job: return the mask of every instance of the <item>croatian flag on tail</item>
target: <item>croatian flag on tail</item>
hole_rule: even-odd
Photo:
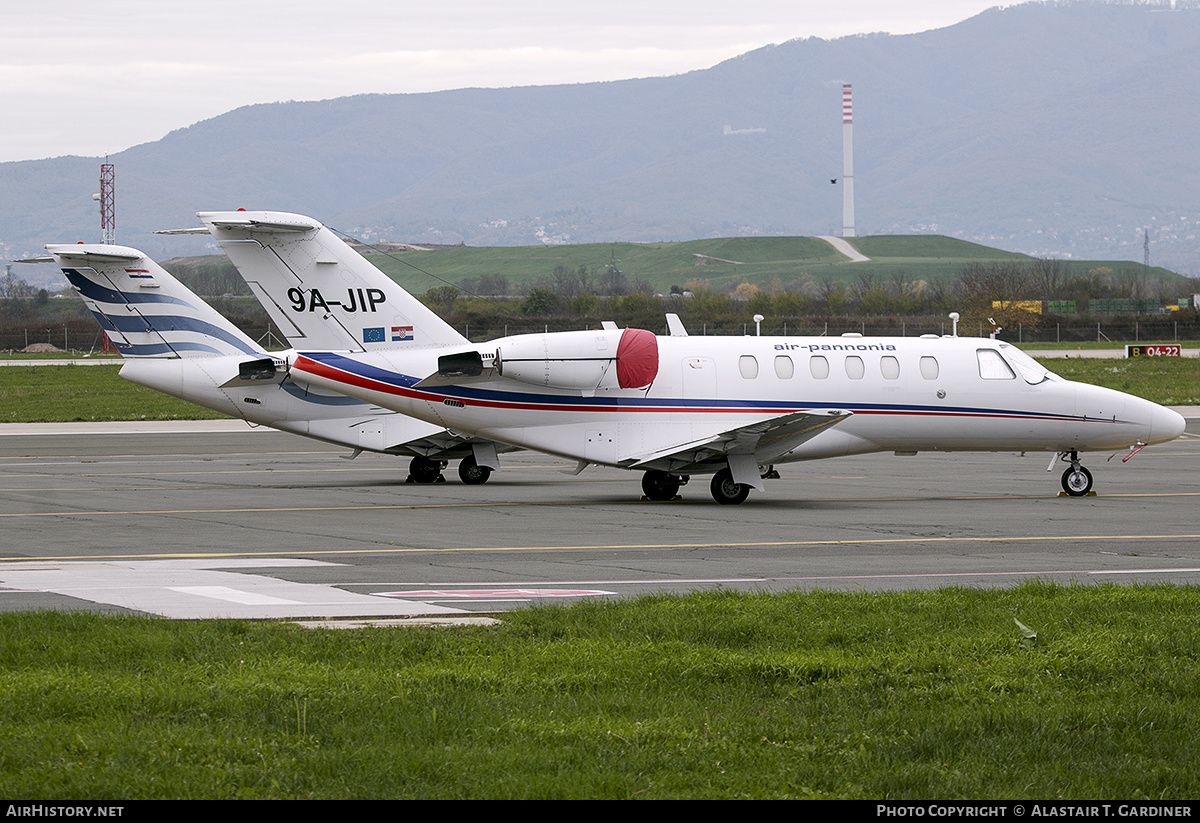
[[[412,341],[414,338],[414,326],[397,326],[391,328],[392,335],[390,339],[394,342]]]

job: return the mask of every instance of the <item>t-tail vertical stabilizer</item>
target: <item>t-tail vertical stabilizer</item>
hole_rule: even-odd
[[[299,215],[274,212],[235,211],[231,212],[199,212],[199,216],[292,345],[298,349],[362,352],[383,349],[413,349],[464,344],[469,341],[318,221]]]
[[[186,358],[234,355],[266,356],[261,348],[226,319],[140,251],[128,247],[91,244],[45,246],[118,351],[126,358]]]

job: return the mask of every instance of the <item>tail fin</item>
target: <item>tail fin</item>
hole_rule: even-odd
[[[114,346],[125,358],[182,358],[237,354],[264,356],[263,349],[157,264],[135,249],[120,246],[75,244],[71,245],[47,245],[46,249],[81,296]]]
[[[283,213],[239,211],[235,212],[202,212],[198,214],[294,348],[314,350],[362,351],[466,344],[465,338],[319,222],[303,216]]]

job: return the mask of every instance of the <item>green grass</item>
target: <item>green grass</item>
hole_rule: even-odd
[[[115,364],[119,364],[123,361],[119,354],[87,353],[88,352],[69,351],[25,353],[19,352],[0,352],[0,360],[14,360],[18,361],[33,360],[45,360],[49,361],[79,359],[110,361]]]
[[[850,238],[849,242],[864,255],[874,259],[898,259],[911,258],[932,260],[949,258],[962,261],[997,260],[1031,261],[1035,258],[1021,253],[1009,252],[986,246],[941,235],[881,235]]]
[[[877,798],[1186,798],[1200,793],[1200,630],[1200,589],[1183,587],[1067,587],[1030,583],[1008,591],[949,589],[930,592],[760,595],[712,593],[506,612],[501,626],[491,628],[307,630],[284,624],[172,621],[72,613],[0,614],[0,796],[31,798],[566,798],[776,797]],[[1037,644],[1024,641],[1014,617],[1038,633]]]
[[[1073,357],[1069,358],[1038,358],[1041,363],[1064,378],[1114,389],[1149,399],[1162,405],[1177,406],[1200,405],[1200,358],[1170,358],[1164,357],[1125,359],[1091,359]]]
[[[129,382],[118,377],[118,366],[89,366],[55,365],[51,366],[5,366],[0,368],[0,423],[156,420],[221,419],[226,416]]]

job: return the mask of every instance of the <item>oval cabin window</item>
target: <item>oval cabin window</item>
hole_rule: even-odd
[[[829,377],[830,371],[828,360],[823,356],[811,356],[809,362],[812,376],[817,379],[825,379]]]
[[[848,377],[852,379],[863,379],[865,372],[865,367],[862,358],[855,355],[845,357],[845,370]]]
[[[747,379],[755,379],[758,375],[758,364],[756,358],[751,355],[742,355],[739,359],[739,369],[742,376]]]
[[[933,380],[938,378],[939,370],[938,361],[933,356],[924,356],[920,358],[919,365],[921,374],[924,379]]]
[[[899,378],[900,372],[900,366],[897,358],[893,356],[888,355],[881,357],[880,364],[881,372],[884,379],[891,380],[895,380]]]
[[[791,379],[794,375],[794,365],[792,360],[789,356],[783,355],[777,355],[774,360],[775,372],[780,379]]]

